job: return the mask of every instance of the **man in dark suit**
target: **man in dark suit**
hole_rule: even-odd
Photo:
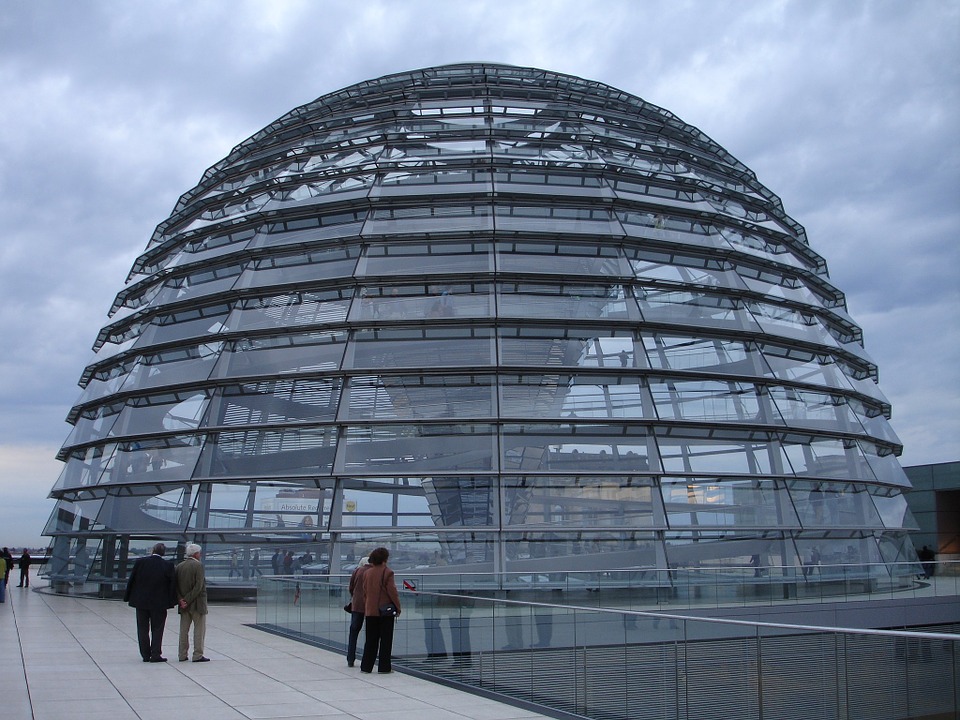
[[[144,662],[167,662],[166,658],[162,657],[162,638],[168,610],[176,605],[175,568],[173,563],[162,558],[166,549],[164,543],[157,543],[153,548],[151,555],[138,559],[134,564],[127,583],[124,599],[128,604],[136,609],[137,630],[140,652]]]

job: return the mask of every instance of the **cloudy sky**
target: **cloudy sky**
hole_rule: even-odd
[[[6,343],[0,356],[0,545],[44,545],[41,532],[54,503],[46,498],[62,467],[54,456],[70,430],[64,418],[81,391],[76,384],[109,306],[155,226],[169,214],[178,198],[235,145],[294,107],[344,86],[389,73],[452,62],[486,61],[535,66],[604,82],[666,108],[706,133],[757,173],[759,180],[782,198],[787,212],[805,227],[812,246],[827,260],[833,282],[846,293],[851,316],[863,327],[866,347],[880,367],[880,386],[893,404],[893,426],[905,444],[902,465],[960,460],[960,18],[960,0],[801,0],[409,1],[273,0],[266,2],[184,0],[104,1],[3,0],[0,4],[0,333]]]

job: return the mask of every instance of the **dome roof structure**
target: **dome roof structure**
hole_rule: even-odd
[[[118,294],[81,379],[48,527],[55,554],[47,572],[61,590],[124,580],[129,559],[157,540],[203,544],[212,582],[252,584],[277,550],[292,551],[305,572],[341,572],[378,544],[390,547],[392,567],[494,574],[508,580],[521,572],[769,568],[775,576],[797,578],[808,563],[858,565],[867,576],[897,574],[895,561],[915,561],[898,440],[861,335],[802,228],[751,171],[703,133],[656,106],[607,85],[538,69],[464,63],[391,75],[336,91],[292,111],[245,141],[207,171],[156,230]]]

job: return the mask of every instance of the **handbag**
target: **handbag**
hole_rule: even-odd
[[[382,617],[395,617],[400,613],[397,607],[392,601],[378,607],[379,615]],[[381,577],[381,587],[384,591],[386,590],[385,583],[385,570]]]
[[[349,602],[343,606],[344,611],[347,613],[352,613],[352,604],[353,603]]]

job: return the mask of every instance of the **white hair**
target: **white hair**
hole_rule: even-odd
[[[186,545],[184,553],[186,557],[191,557],[201,552],[202,550],[201,546],[195,543],[190,543]]]

